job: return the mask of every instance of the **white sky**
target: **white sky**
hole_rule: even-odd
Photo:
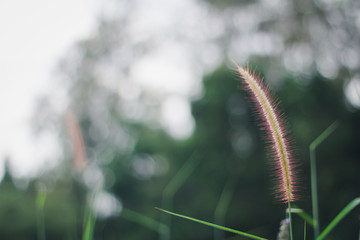
[[[35,144],[30,133],[29,119],[34,110],[36,97],[51,87],[52,71],[58,60],[72,44],[79,40],[87,37],[95,27],[98,4],[96,0],[79,0],[75,1],[67,0],[34,0],[30,1],[16,0],[0,0],[0,108],[1,112],[0,125],[0,178],[3,174],[3,161],[6,156],[10,156],[11,168],[17,176],[34,175],[38,167],[46,162],[45,156],[50,153],[56,151],[56,146],[51,136],[46,136]]]
[[[0,0],[0,7],[0,135],[0,180],[3,174],[3,161],[6,156],[10,156],[11,170],[16,176],[33,176],[41,166],[53,164],[60,154],[56,139],[50,135],[45,135],[40,139],[33,139],[29,122],[34,110],[37,97],[47,92],[52,88],[53,78],[52,71],[59,60],[73,44],[82,39],[89,37],[94,31],[96,27],[96,19],[104,3],[99,0],[34,0],[30,1],[18,0]],[[186,63],[185,52],[181,47],[163,44],[163,48],[154,54],[143,59],[137,63],[132,77],[145,87],[161,89],[175,95],[166,100],[161,108],[164,127],[175,137],[182,138],[190,135],[194,127],[194,123],[190,113],[190,107],[185,95],[192,90],[194,80]],[[188,6],[194,3],[190,0],[155,1],[149,0],[144,0],[143,15],[158,16],[151,21],[146,17],[139,19],[138,25],[142,26],[139,33],[146,29],[150,29],[157,24],[160,32],[170,23],[165,20],[182,9],[192,9]],[[355,86],[355,82],[347,88],[348,98],[359,99],[359,95],[352,90]],[[166,7],[166,11],[159,12],[160,5],[162,10]],[[154,70],[158,74],[153,74]]]
[[[97,0],[79,0],[75,1],[67,0],[35,0],[31,1],[15,0],[0,0],[0,107],[1,111],[0,126],[0,180],[3,175],[3,162],[6,156],[10,156],[10,166],[12,174],[19,177],[35,176],[40,168],[54,165],[62,152],[57,141],[50,133],[35,139],[31,134],[31,126],[29,121],[34,113],[37,98],[49,91],[55,91],[52,85],[54,76],[52,73],[59,60],[74,43],[89,36],[95,32],[97,16],[104,11],[111,14],[111,0],[104,2]],[[165,59],[169,59],[163,52],[142,61],[135,68],[142,73],[133,77],[144,87],[158,88],[160,84],[165,91],[177,95],[164,102],[162,109],[163,125],[173,137],[183,138],[191,134],[194,124],[190,112],[190,106],[185,96],[193,82],[188,67],[181,63],[186,62],[186,57],[179,54],[183,51],[172,46],[171,50],[175,55],[170,57],[173,61],[167,65],[167,71],[158,71],[164,73],[156,81],[149,85],[149,69],[163,64]],[[160,9],[169,16],[178,10],[179,4],[184,6],[192,1],[177,0],[170,3],[166,1],[144,1],[147,16],[158,13]],[[156,18],[151,17],[151,25],[144,29],[152,29],[155,25],[161,28],[163,21],[156,22]],[[140,21],[146,19],[149,24],[149,18],[143,17]],[[176,113],[170,111],[176,108]],[[171,75],[172,82],[168,82]],[[175,79],[174,75],[179,77]]]

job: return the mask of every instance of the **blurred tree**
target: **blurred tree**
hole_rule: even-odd
[[[8,168],[6,168],[5,175],[0,186],[0,239],[7,239],[21,240],[30,239],[39,239],[37,231],[36,206],[35,204],[38,181],[30,181],[28,186],[25,190],[20,188],[13,183],[22,180],[12,178],[9,174]],[[67,183],[56,182],[56,186],[52,186],[51,190],[47,189],[47,200],[45,204],[45,219],[46,235],[47,239],[79,239],[80,236],[76,229],[82,225],[82,215],[80,215],[78,209],[81,209],[81,205],[74,197],[74,189]]]
[[[360,27],[357,21],[357,13],[360,7],[359,2],[355,0],[341,1],[325,1],[321,0],[293,1],[289,0],[269,1],[236,1],[202,0],[217,10],[224,25],[223,42],[222,46],[225,50],[225,54],[233,59],[246,61],[248,57],[254,55],[275,57],[278,65],[282,65],[293,74],[307,76],[305,80],[319,73],[326,78],[333,79],[340,76],[345,79],[354,77],[351,73],[358,74],[360,69],[359,48],[360,34],[359,36]],[[273,66],[263,69],[267,72],[272,70]],[[350,74],[345,74],[344,70]]]
[[[304,177],[308,180],[308,145],[318,134],[335,120],[341,119],[341,128],[319,150],[319,178],[321,223],[326,224],[344,206],[358,194],[358,173],[359,111],[349,107],[343,88],[350,72],[357,73],[359,69],[358,48],[359,37],[354,12],[358,7],[356,1],[346,1],[338,5],[320,1],[242,1],[233,6],[233,1],[213,1],[203,1],[177,10],[167,24],[150,25],[149,10],[137,1],[118,1],[113,8],[121,12],[100,19],[96,34],[76,45],[59,66],[60,87],[55,91],[63,90],[67,100],[62,104],[50,94],[42,100],[35,118],[39,130],[49,128],[58,131],[66,162],[41,179],[55,183],[59,179],[77,179],[77,183],[67,182],[70,192],[59,190],[59,196],[54,192],[54,205],[49,204],[49,209],[53,208],[63,192],[65,219],[81,218],[83,211],[78,209],[75,217],[71,215],[73,208],[84,208],[84,192],[92,190],[100,185],[120,199],[124,207],[156,219],[161,215],[152,208],[160,204],[164,188],[194,151],[199,152],[204,159],[175,195],[174,210],[198,218],[211,221],[222,190],[229,178],[237,179],[233,198],[225,222],[227,226],[265,236],[275,238],[283,213],[283,206],[272,202],[263,141],[242,93],[237,87],[236,74],[223,64],[228,57],[242,63],[249,61],[264,75],[281,100],[296,141],[299,157],[304,160]],[[185,92],[177,92],[146,86],[138,81],[136,71],[144,70],[144,62],[151,63],[161,60],[159,70],[146,72],[152,81],[164,71],[168,60],[177,57],[183,60],[175,67],[191,71],[195,83]],[[165,130],[161,115],[163,102],[175,93],[191,102],[191,109],[196,126],[191,138],[175,141]],[[104,239],[158,239],[158,232],[112,215],[97,222],[95,236]],[[89,158],[88,168],[80,177],[73,174],[71,146],[64,129],[63,114],[68,107],[78,116],[83,132]],[[174,218],[171,239],[210,239],[213,231],[196,224]],[[355,237],[357,221],[353,213],[339,228],[341,232],[334,233],[333,239],[350,239]],[[57,231],[50,227],[58,215],[48,213],[49,231]],[[81,233],[80,221],[69,220],[77,232]],[[303,208],[310,212],[306,190]],[[201,83],[203,72],[210,72]],[[170,54],[168,58],[161,59],[163,53]],[[167,82],[174,83],[171,75]]]
[[[0,186],[0,217],[0,239],[14,239],[18,240],[27,239],[30,237],[35,238],[36,229],[35,220],[35,213],[34,208],[35,204],[34,199],[31,194],[27,192],[21,191],[14,187],[13,180],[9,174],[7,161],[5,161],[5,172],[4,177]]]

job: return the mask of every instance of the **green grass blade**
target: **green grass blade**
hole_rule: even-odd
[[[298,215],[306,221],[309,225],[314,226],[314,222],[310,215],[309,216],[306,212],[302,211],[300,212],[296,212],[297,216]]]
[[[323,132],[311,143],[309,147],[310,153],[310,160],[311,182],[311,188],[312,204],[312,208],[314,224],[314,239],[317,239],[319,235],[320,231],[319,213],[318,206],[318,200],[317,179],[316,160],[315,149],[338,127],[339,123],[340,122],[336,121],[332,124]]]
[[[92,208],[92,204],[96,195],[96,193],[92,194],[89,194],[86,203],[85,212],[84,216],[83,225],[83,233],[82,240],[92,240],[96,221],[96,216]]]
[[[95,218],[93,213],[94,212],[90,211],[86,221],[83,236],[83,240],[92,240],[93,238],[93,234],[95,222]]]
[[[306,240],[306,229],[307,231],[306,226],[306,221],[304,221],[304,240]]]
[[[82,240],[92,240],[93,238],[93,233],[96,220],[95,214],[94,214],[93,210],[89,208],[86,213],[84,225],[83,236]]]
[[[359,197],[350,202],[334,219],[325,229],[320,235],[317,239],[318,240],[324,239],[327,235],[347,214],[360,204],[360,197]]]
[[[160,233],[159,229],[159,225],[163,228],[164,228],[168,227],[164,225],[157,221],[153,219],[148,217],[141,214],[125,208],[123,209],[122,210],[120,216],[125,219],[133,222],[143,226],[147,228]]]
[[[200,162],[201,158],[200,154],[196,152],[195,151],[190,157],[166,186],[163,192],[163,197],[166,198],[171,198],[175,195],[178,190],[184,183],[189,177]]]
[[[194,171],[199,164],[201,160],[202,156],[198,152],[194,152],[178,171],[175,175],[169,182],[164,189],[162,197],[162,208],[172,209],[173,201],[174,196]],[[161,240],[170,240],[171,230],[171,222],[170,215],[162,214],[161,219],[162,225],[159,225],[160,237]],[[165,229],[164,227],[166,223],[167,227]]]
[[[46,238],[45,229],[44,210],[46,199],[46,192],[43,190],[39,190],[37,193],[36,199],[37,225],[37,234],[38,240],[45,240]]]
[[[333,123],[318,136],[310,145],[310,150],[315,150],[318,146],[319,145],[334,131],[336,130],[336,129],[339,125],[339,121],[336,121]]]
[[[236,182],[234,177],[230,177],[227,182],[222,192],[216,207],[214,214],[214,220],[216,224],[221,225],[225,225],[225,217],[232,199]],[[215,229],[214,234],[214,240],[220,240],[224,239],[224,236],[223,231],[218,231],[220,230]]]
[[[315,154],[315,150],[310,150],[310,162],[311,182],[311,187],[312,207],[312,212],[313,218],[314,236],[314,240],[315,238],[316,240],[319,235],[320,231],[319,226],[319,218],[318,203],[318,199],[317,180],[316,159]]]
[[[314,221],[310,215],[308,214],[302,209],[298,207],[294,204],[294,207],[292,207],[291,212],[296,214],[304,220],[310,225],[313,227],[314,225]]]
[[[220,230],[226,231],[240,235],[246,237],[253,239],[263,240],[267,240],[264,238],[260,237],[250,234],[236,230],[218,225],[190,217],[175,213],[158,208],[156,208],[156,209],[161,211],[172,215],[178,217],[182,218],[199,223],[215,228],[222,229]]]
[[[289,200],[288,205],[288,210],[289,224],[290,236],[290,240],[293,240],[292,223],[292,219],[291,214],[292,213],[291,208],[291,203]]]

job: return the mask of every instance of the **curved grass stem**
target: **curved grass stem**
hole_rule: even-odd
[[[312,208],[314,224],[314,239],[317,239],[320,233],[319,211],[318,210],[318,199],[317,180],[316,159],[315,151],[318,146],[319,145],[338,127],[339,123],[340,122],[336,121],[332,124],[325,130],[311,143],[309,148],[310,154],[310,161],[311,183],[311,188],[312,204]]]
[[[44,210],[45,203],[46,199],[46,192],[42,190],[39,190],[37,194],[36,200],[37,224],[37,234],[38,240],[45,240],[46,238],[45,229]]]
[[[289,212],[288,210],[289,220],[289,225],[290,235],[290,239],[293,240],[292,225],[291,209],[291,203],[289,200],[288,205]]]
[[[225,221],[226,213],[227,212],[232,198],[234,193],[234,190],[236,182],[234,178],[235,177],[230,177],[227,182],[224,188],[217,205],[214,214],[214,219],[215,223],[221,225],[225,225]],[[219,231],[218,229],[214,229],[214,240],[221,240],[225,239],[223,231]]]
[[[166,186],[163,192],[162,201],[162,208],[165,208],[171,210],[173,206],[173,198],[177,192],[194,171],[201,161],[203,156],[198,152],[194,152],[190,157],[178,171],[175,175],[169,182]],[[161,215],[161,225],[159,225],[160,235],[161,240],[171,240],[171,220],[170,215]]]

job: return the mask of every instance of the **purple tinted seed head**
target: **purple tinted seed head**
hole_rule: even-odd
[[[269,89],[264,83],[262,79],[247,67],[245,68],[237,66],[237,70],[248,94],[250,96],[250,100],[255,103],[255,110],[260,120],[261,127],[264,128],[265,136],[269,143],[269,147],[273,158],[274,173],[276,181],[276,194],[280,201],[285,202],[294,202],[297,198],[296,193],[296,179],[294,166],[295,166],[294,160],[291,153],[290,144],[287,136],[287,132],[283,126],[283,115],[278,113],[276,101],[271,97]]]

